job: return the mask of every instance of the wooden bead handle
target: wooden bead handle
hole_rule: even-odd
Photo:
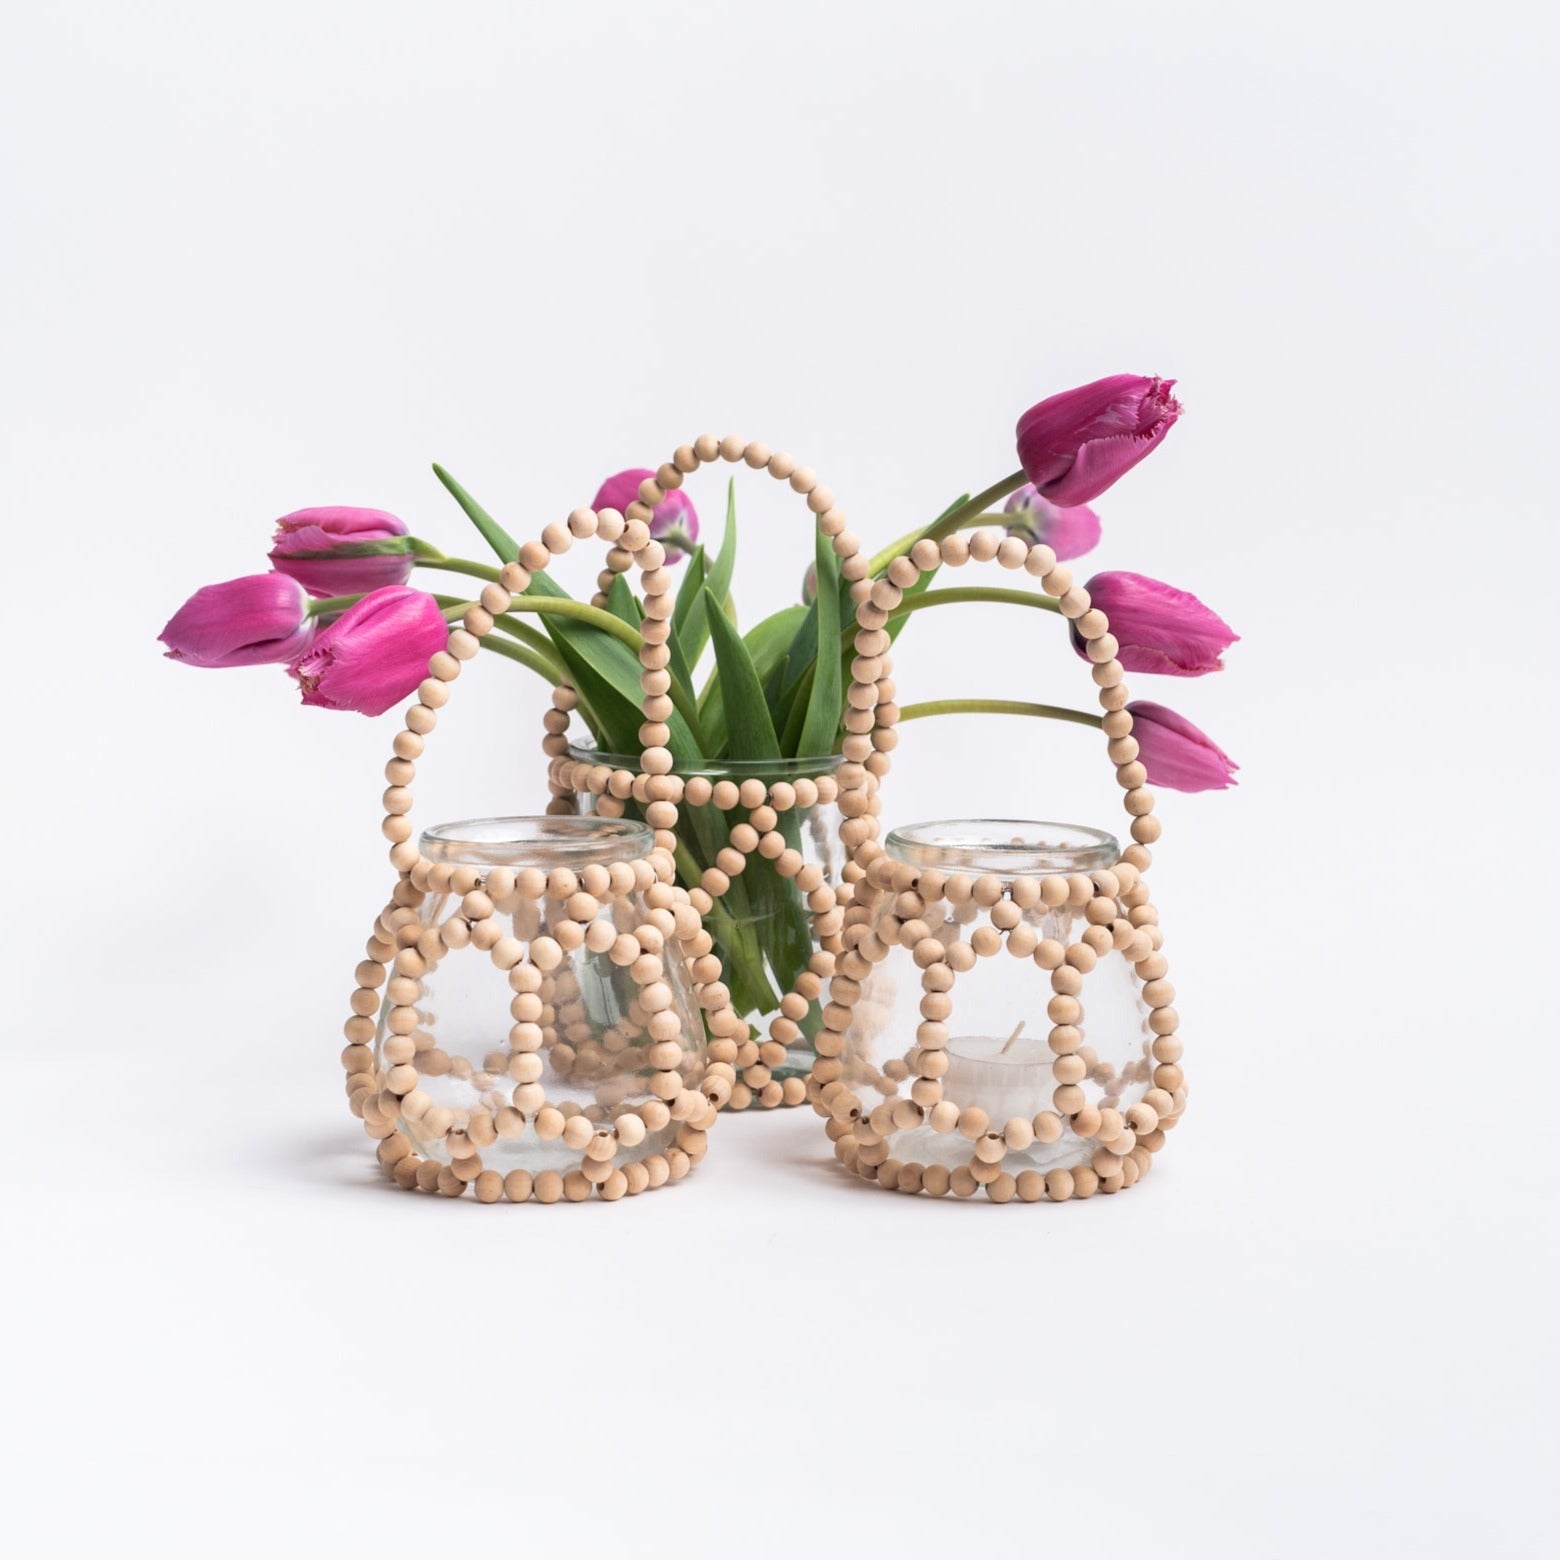
[[[890,767],[899,713],[886,625],[909,589],[938,566],[959,567],[971,561],[996,563],[1039,579],[1083,640],[1102,708],[1108,753],[1115,767],[1133,842],[1122,851],[1121,860],[1141,871],[1150,864],[1149,846],[1160,837],[1160,823],[1153,815],[1155,800],[1139,757],[1123,670],[1106,616],[1044,543],[1029,543],[993,528],[934,541],[923,538],[907,555],[893,561],[884,577],[852,586],[857,596],[856,668],[863,679],[875,677],[876,696],[869,706],[854,686],[846,716],[845,754],[880,778]],[[853,848],[857,869],[863,874],[883,853],[876,818],[867,818],[856,832]]]

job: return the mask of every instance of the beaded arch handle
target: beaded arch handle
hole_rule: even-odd
[[[671,940],[689,957],[695,998],[711,1033],[722,1038],[743,1030],[725,989],[702,964],[714,946],[685,890],[676,885],[671,831],[657,826],[650,854],[641,860],[550,871],[455,866],[430,860],[416,843],[411,814],[414,770],[463,666],[536,571],[579,539],[599,536],[613,546],[612,562],[639,568],[645,606],[640,657],[645,688],[642,763],[648,796],[662,801],[668,794],[663,697],[651,689],[667,665],[672,603],[663,547],[651,537],[646,517],[580,508],[527,543],[451,629],[445,648],[434,654],[386,766],[383,831],[398,879],[358,964],[342,1059],[350,1105],[378,1144],[378,1161],[399,1184],[458,1196],[471,1184],[478,1201],[584,1199],[594,1189],[610,1201],[681,1177],[705,1152],[705,1136],[729,1087],[730,1070],[710,1061],[700,1070],[684,1053],[660,954]],[[550,972],[581,945],[628,969],[645,1019],[650,1099],[610,1117],[599,1107],[567,1114],[548,1104],[541,1080],[542,1015]],[[464,1112],[436,1105],[420,1087],[417,1034],[422,980],[447,952],[468,946],[488,953],[515,993],[519,1047],[508,1062],[514,1103]],[[566,1174],[513,1170],[507,1177],[483,1165],[482,1148],[529,1130],[582,1152],[578,1167]],[[503,932],[498,915],[545,896],[561,907],[549,936],[528,921],[526,939]],[[632,933],[620,934],[601,910],[642,894],[650,914]],[[675,1141],[666,1152],[618,1165],[617,1154],[676,1121]],[[443,922],[425,925],[417,910],[430,895],[454,897],[457,909]],[[399,1126],[415,1121],[421,1140],[443,1140],[450,1162],[422,1156]],[[386,1033],[376,1055],[381,1007]],[[556,689],[554,705],[568,705]]]
[[[805,895],[817,951],[783,996],[765,1041],[744,1032],[715,1038],[710,1051],[716,1065],[733,1073],[724,1102],[736,1108],[802,1104],[807,1088],[800,1076],[779,1081],[771,1076],[801,1035],[800,1024],[832,972],[855,868],[854,852],[870,836],[878,767],[869,746],[829,775],[768,783],[754,776],[740,781],[671,777],[665,720],[670,716],[669,675],[663,666],[649,675],[640,773],[571,759],[565,734],[575,694],[565,682],[554,691],[554,707],[544,718],[543,751],[549,756],[550,811],[575,811],[577,794],[595,794],[599,811],[619,808],[630,799],[640,803],[661,844],[674,851],[679,804],[747,813],[691,892],[691,903],[706,917],[757,851]],[[705,434],[676,450],[624,512],[629,518],[649,523],[654,506],[702,465],[722,461],[764,471],[804,498],[821,535],[829,540],[856,602],[866,598],[868,563],[860,540],[813,471],[762,442]],[[784,813],[834,801],[843,815],[839,838],[848,858],[843,882],[831,886],[818,864],[806,862],[780,831]],[[854,679],[845,697],[852,708],[876,707],[877,682]],[[614,577],[629,566],[629,553],[619,546],[598,581],[601,602]],[[699,972],[719,981],[719,961],[709,953]]]
[[[1039,578],[1084,642],[1104,715],[1103,725],[1133,838],[1113,868],[1082,874],[1013,878],[952,874],[893,861],[879,840],[875,816],[853,851],[861,882],[843,914],[842,939],[808,1091],[845,1165],[893,1190],[969,1196],[982,1186],[995,1202],[1058,1200],[1128,1187],[1141,1177],[1184,1109],[1186,1098],[1176,1011],[1158,921],[1144,876],[1161,831],[1133,732],[1124,672],[1107,618],[1046,545],[986,530],[919,542],[866,589],[857,607],[856,669],[863,684],[876,673],[877,697],[869,711],[855,698],[846,716],[848,751],[880,777],[889,768],[897,718],[886,625],[907,589],[936,567],[993,561]],[[958,976],[1004,948],[1050,974],[1053,1108],[1001,1123],[943,1096],[951,991]],[[1113,949],[1130,962],[1148,1015],[1152,1060],[1136,1064],[1150,1088],[1124,1112],[1090,1104],[1082,1086],[1094,1073],[1084,1051],[1082,992],[1085,976]],[[910,952],[921,973],[923,996],[915,1046],[883,1068],[886,1083],[912,1079],[909,1096],[867,1108],[849,1075],[848,1032],[867,977],[896,945]],[[970,1141],[971,1160],[955,1169],[891,1159],[890,1134],[925,1125]],[[1070,1169],[1004,1171],[1005,1156],[1058,1140],[1066,1129],[1097,1144],[1089,1164]],[[1025,920],[1025,911],[1081,908],[1087,925],[1076,943],[1041,938]],[[972,909],[985,923],[951,945],[932,935],[925,916],[939,902]]]

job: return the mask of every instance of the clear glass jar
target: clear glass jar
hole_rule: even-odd
[[[1066,824],[1002,820],[955,820],[919,824],[890,832],[884,844],[889,861],[916,868],[919,891],[886,889],[874,911],[869,936],[858,947],[872,963],[849,1012],[838,1075],[859,1105],[860,1129],[842,1120],[835,1133],[839,1155],[867,1178],[882,1180],[886,1167],[902,1189],[949,1189],[967,1195],[1007,1174],[1005,1197],[1017,1185],[1039,1197],[1046,1172],[1090,1166],[1099,1149],[1099,1121],[1114,1129],[1152,1087],[1155,1065],[1150,1014],[1131,955],[1147,958],[1158,931],[1135,930],[1124,953],[1130,922],[1115,873],[1119,845],[1108,833]],[[981,1164],[982,1136],[1006,1132],[1009,1145]],[[1066,1080],[1080,1092],[1064,1095],[1054,1068],[1065,1051]]]
[[[741,1066],[730,1106],[800,1104],[806,1099],[803,1080],[811,1068],[822,1013],[818,1001],[792,998],[793,1018],[781,1013],[782,999],[793,992],[817,950],[806,893],[755,851],[705,918],[735,1011],[751,1025],[756,1045],[779,1046],[746,1067]],[[838,886],[847,857],[840,840],[841,816],[834,799],[834,781],[843,757],[833,754],[771,761],[709,761],[673,772],[685,781],[698,778],[740,789],[744,783],[760,782],[769,796],[780,786],[783,799],[792,802],[799,781],[824,788],[824,796],[804,806],[800,800],[776,812],[775,828],[807,864],[816,864],[830,888]],[[678,881],[692,889],[730,841],[732,828],[748,822],[752,809],[739,803],[723,810],[712,801],[705,805],[679,808]],[[577,764],[590,764],[603,784],[610,772],[638,773],[640,758],[573,746],[567,756]],[[585,813],[637,816],[643,811],[634,801],[590,788],[576,788],[577,803]],[[783,1041],[770,1041],[771,1029],[779,1019]]]
[[[447,1191],[487,1170],[497,1171],[512,1198],[589,1195],[592,1185],[609,1197],[677,1178],[703,1151],[703,1132],[690,1128],[686,1103],[675,1120],[671,1106],[701,1085],[707,1044],[681,943],[668,934],[646,965],[637,930],[669,920],[648,861],[652,832],[635,820],[550,816],[478,820],[440,825],[423,833],[420,848],[431,865],[427,892],[417,908],[416,976],[392,969],[379,1018],[375,1055],[382,1075],[403,1064],[416,1070],[415,1088],[404,1094],[398,1128],[433,1167],[428,1181]],[[650,1013],[641,1002],[649,981],[660,985]],[[438,1166],[455,1172],[436,1182]]]

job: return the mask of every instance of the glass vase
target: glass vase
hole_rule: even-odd
[[[680,1178],[704,1152],[704,1125],[713,1112],[698,1093],[708,1044],[676,929],[678,911],[647,860],[653,841],[648,826],[628,819],[535,816],[442,824],[421,835],[427,886],[418,906],[400,912],[400,954],[386,981],[374,1044],[380,1084],[401,1097],[396,1127],[422,1162],[418,1184],[457,1196],[473,1183],[480,1200],[581,1200],[595,1191],[608,1200]]]
[[[872,870],[831,991],[814,1090],[840,1159],[862,1176],[892,1189],[1034,1201],[1116,1190],[1138,1181],[1185,1103],[1155,914],[1134,868],[1122,863],[1113,836],[1070,824],[960,819],[893,830]]]
[[[768,761],[711,761],[672,771],[698,796],[710,791],[702,806],[685,799],[676,824],[678,881],[690,889],[709,884],[711,870],[728,880],[704,918],[733,1006],[753,1032],[736,1061],[738,1079],[727,1108],[802,1104],[821,1018],[816,914],[839,883],[848,856],[841,843],[836,774],[843,761],[839,754]],[[643,811],[626,784],[639,771],[639,758],[573,746],[566,757],[577,805],[586,815],[640,817]],[[722,871],[736,862],[729,852],[734,840],[745,843],[743,828],[755,836],[776,835],[814,871],[787,878],[760,847],[747,851],[740,872]]]

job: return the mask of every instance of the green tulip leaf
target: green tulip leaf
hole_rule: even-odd
[[[728,482],[726,524],[720,550],[705,576],[706,561],[702,545],[695,555],[699,560],[698,585],[694,587],[692,572],[684,581],[679,593],[674,621],[689,667],[696,666],[710,638],[710,632],[705,589],[725,604],[727,616],[736,621],[729,594],[737,555],[738,535],[733,479]]]
[[[638,600],[624,575],[615,575],[607,594],[607,609],[637,632],[643,620],[643,614]]]
[[[542,623],[564,661],[573,680],[606,727],[614,751],[634,755],[642,750],[638,730],[643,720],[643,695],[639,681],[643,669],[636,654],[626,645],[597,627],[555,614],[542,614]],[[696,763],[701,755],[698,742],[681,712],[674,710],[666,723],[671,733],[667,745],[679,763]],[[564,598],[569,595],[540,570],[533,574],[529,593]]]
[[[774,677],[783,670],[786,653],[807,610],[804,606],[797,604],[785,608],[760,622],[744,636],[743,643],[759,677],[764,680],[766,708],[774,708],[769,693]],[[699,703],[700,724],[711,745],[707,750],[711,757],[721,756],[726,747],[725,687],[718,665],[702,693]]]
[[[707,589],[707,609],[718,672],[723,684],[728,757],[752,760],[775,759],[782,754],[764,697],[762,681],[743,639]]]
[[[673,615],[674,634],[687,646],[692,625],[696,618],[701,621],[704,610],[703,595],[707,574],[707,563],[705,549],[701,544],[686,559],[684,565],[685,572],[679,588]],[[696,661],[696,653],[688,658]]]
[[[842,670],[839,656],[824,654],[818,661],[808,696],[796,746],[789,751],[802,756],[812,756],[834,752],[842,710]],[[816,562],[818,585],[816,608],[816,644],[823,646],[837,645],[840,637],[840,584],[837,559],[830,541],[820,530],[816,537]]]
[[[452,495],[501,562],[512,562],[518,560],[519,546],[503,527],[499,525],[443,467],[435,462],[432,468],[437,478]]]

